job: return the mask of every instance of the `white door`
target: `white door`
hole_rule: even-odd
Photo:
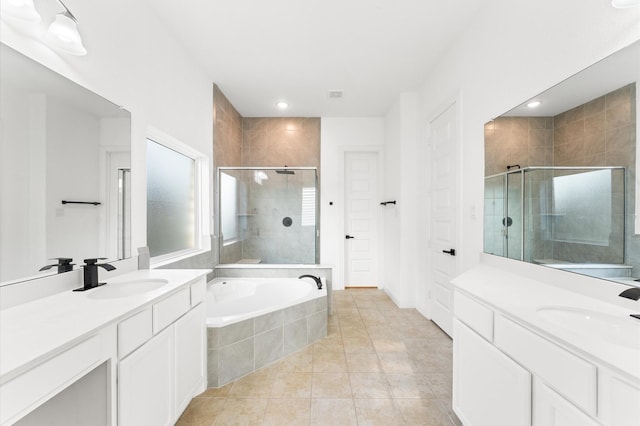
[[[430,214],[430,239],[429,243],[430,271],[429,309],[432,320],[448,334],[452,335],[453,301],[453,290],[450,282],[457,274],[456,242],[457,238],[457,151],[458,145],[456,104],[454,103],[430,123],[429,137],[430,151],[430,190],[429,194]]]
[[[378,196],[378,154],[374,152],[346,152],[345,158],[345,287],[378,287],[379,282],[378,267],[378,217],[379,213]]]

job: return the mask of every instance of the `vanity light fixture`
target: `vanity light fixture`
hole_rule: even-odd
[[[533,108],[537,108],[541,103],[540,101],[532,101],[528,103],[527,102],[527,107],[533,109]]]
[[[288,108],[289,104],[287,102],[283,101],[280,101],[276,103],[276,107],[281,110],[284,110]]]
[[[61,0],[57,0],[60,5],[66,10],[55,15],[55,19],[50,25],[47,32],[44,37],[48,44],[57,49],[66,53],[78,56],[83,56],[87,54],[87,51],[83,44],[78,28],[78,23],[75,17]]]
[[[33,0],[3,0],[1,3],[1,10],[2,16],[32,23],[40,22],[41,18],[34,5]]]
[[[611,5],[615,8],[623,9],[624,8],[629,8],[633,7],[640,6],[640,0],[612,0]]]

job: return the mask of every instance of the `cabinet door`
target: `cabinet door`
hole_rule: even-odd
[[[119,363],[118,382],[119,426],[142,426],[147,425],[152,426],[169,425],[173,424],[174,387],[173,382],[174,370],[173,343],[174,335],[173,326],[170,326],[154,337]]]
[[[520,426],[531,426],[531,374],[497,349],[491,344],[456,319],[454,323],[454,359],[453,408],[464,425]]]
[[[533,426],[599,426],[597,423],[560,395],[536,379],[534,386],[533,399]]]
[[[204,387],[205,373],[205,355],[206,351],[205,342],[205,336],[204,304],[201,303],[186,314],[175,323],[175,338],[176,374],[175,378],[176,384],[176,412],[177,416],[184,410],[192,398],[197,392],[199,387]]]

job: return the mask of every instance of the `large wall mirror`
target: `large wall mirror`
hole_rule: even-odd
[[[485,124],[485,165],[484,252],[633,285],[640,285],[635,279],[640,277],[640,230],[635,222],[636,202],[636,146],[638,114],[637,85],[640,80],[640,42],[636,42]]]
[[[0,94],[0,286],[59,272],[55,266],[40,272],[41,267],[57,263],[53,258],[72,258],[76,268],[87,258],[102,257],[112,260],[130,257],[130,161],[131,121],[129,112],[4,45],[0,45]]]

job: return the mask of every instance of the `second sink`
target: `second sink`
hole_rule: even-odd
[[[583,335],[598,337],[617,345],[635,349],[640,349],[640,322],[629,317],[617,316],[587,309],[561,306],[545,306],[537,309],[537,314],[542,318],[559,326]]]

